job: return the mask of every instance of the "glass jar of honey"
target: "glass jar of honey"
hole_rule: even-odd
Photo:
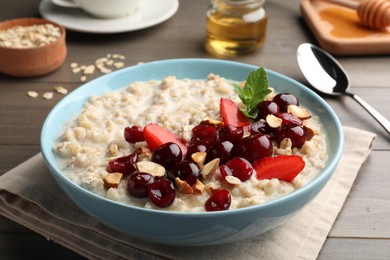
[[[236,56],[253,52],[264,45],[267,23],[267,16],[264,8],[265,0],[211,0],[211,4],[207,12],[207,37],[205,45],[206,50],[211,54],[218,56]]]

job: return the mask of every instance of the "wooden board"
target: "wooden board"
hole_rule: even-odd
[[[322,1],[314,0],[302,0],[300,6],[302,15],[321,47],[331,53],[337,55],[360,55],[383,54],[390,54],[390,26],[383,30],[376,30],[370,29],[362,25],[355,10],[353,10]]]

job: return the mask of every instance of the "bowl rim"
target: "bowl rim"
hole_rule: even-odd
[[[241,214],[250,211],[271,208],[281,203],[288,203],[307,192],[326,182],[331,177],[341,158],[344,145],[344,136],[341,123],[336,114],[327,102],[312,90],[296,80],[272,70],[265,68],[267,75],[271,74],[275,77],[279,78],[290,83],[313,96],[329,114],[331,119],[335,123],[338,137],[336,150],[332,157],[327,159],[327,163],[315,178],[304,186],[290,193],[278,198],[266,202],[261,204],[252,205],[244,208],[230,209],[225,211],[205,212],[184,212],[154,209],[145,208],[120,202],[114,201],[96,194],[78,185],[52,166],[48,154],[52,152],[52,146],[49,151],[45,147],[45,133],[49,127],[48,124],[63,104],[67,102],[66,100],[74,97],[85,88],[96,83],[103,78],[106,79],[115,78],[117,74],[122,73],[127,70],[131,70],[137,66],[164,65],[171,63],[214,63],[216,66],[222,64],[236,66],[240,66],[248,69],[255,70],[259,68],[259,66],[233,61],[200,58],[185,58],[181,59],[169,59],[152,61],[127,67],[99,77],[81,85],[57,103],[48,114],[41,129],[40,143],[41,151],[45,162],[57,183],[57,176],[62,181],[69,184],[84,194],[97,200],[142,212],[155,214],[180,216],[187,217],[210,217],[219,216],[227,214]],[[87,98],[94,94],[90,93]],[[114,89],[120,89],[120,87]]]

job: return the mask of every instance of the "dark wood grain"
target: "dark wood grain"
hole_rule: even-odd
[[[126,56],[125,65],[129,66],[148,61],[177,58],[215,58],[206,53],[203,48],[205,37],[205,15],[210,0],[181,0],[178,12],[168,21],[150,28],[133,32],[108,35],[86,34],[68,31],[67,36],[68,55],[62,67],[48,75],[35,78],[15,78],[0,74],[0,174],[4,173],[39,152],[39,143],[40,131],[45,118],[51,109],[63,96],[55,93],[53,100],[33,99],[26,96],[27,91],[33,90],[41,94],[47,91],[52,91],[55,85],[61,85],[71,91],[83,84],[80,80],[81,75],[72,73],[69,65],[73,62],[87,65],[108,54],[118,53]],[[373,132],[377,134],[372,153],[362,168],[346,201],[319,255],[318,259],[388,259],[390,254],[390,188],[390,181],[387,163],[390,157],[390,143],[389,136],[367,112],[349,97],[339,98],[323,97],[337,113],[342,124]],[[299,1],[269,0],[266,5],[269,20],[266,43],[262,49],[250,55],[228,59],[268,68],[289,76],[307,85],[297,65],[296,56],[296,48],[303,42],[317,43],[301,17],[299,9]],[[351,91],[372,105],[386,117],[390,119],[390,55],[369,56],[337,57],[351,77]],[[16,259],[49,257],[55,259],[82,259],[82,257],[12,221],[0,216],[0,259]],[[39,0],[15,0],[11,1],[0,1],[0,21],[23,17],[38,17]],[[102,76],[98,72],[87,80]]]

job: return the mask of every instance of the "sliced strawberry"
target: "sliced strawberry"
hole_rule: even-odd
[[[250,125],[248,118],[244,115],[235,102],[229,99],[224,98],[220,98],[220,113],[225,125],[231,125],[236,127],[239,126],[245,127]]]
[[[180,140],[180,138],[173,133],[162,127],[154,123],[150,123],[144,127],[144,135],[146,143],[147,143],[150,150],[153,151],[163,144],[167,143],[168,142],[173,142],[177,144],[180,148],[182,152],[183,156],[185,156],[187,149],[186,145]]]
[[[253,163],[253,167],[256,171],[257,177],[259,180],[264,179],[269,179],[276,178],[282,181],[290,182],[293,181],[296,176],[302,171],[305,166],[305,163],[301,156],[295,155],[280,155],[275,157],[269,157],[263,158],[258,160]]]

